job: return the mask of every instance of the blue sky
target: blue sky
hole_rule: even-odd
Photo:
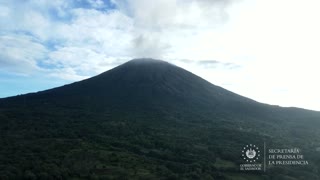
[[[105,71],[134,58],[147,57],[162,59],[182,67],[206,79],[212,83],[261,102],[286,106],[293,106],[311,109],[320,110],[320,88],[317,84],[320,74],[318,67],[320,56],[319,44],[320,40],[320,24],[318,19],[320,15],[320,4],[318,0],[258,0],[134,0],[29,0],[0,0],[0,97],[4,97],[43,90],[91,77]]]

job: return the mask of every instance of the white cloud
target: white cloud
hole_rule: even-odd
[[[104,55],[96,52],[90,49],[77,47],[63,47],[49,54],[49,58],[46,63],[49,65],[58,66],[58,67],[53,69],[73,69],[73,74],[75,73],[79,76],[89,76],[98,72],[101,72],[108,68],[108,66],[104,66],[100,65],[105,61],[106,61],[110,60]],[[70,70],[66,71],[70,73]]]
[[[133,35],[134,37],[133,52],[135,56],[145,56],[157,58],[174,58],[184,53],[179,50],[188,50],[188,45],[194,44],[193,39],[195,39],[204,32],[211,31],[217,28],[227,20],[226,7],[237,1],[225,1],[217,0],[209,1],[203,0],[199,1],[193,0],[188,1],[176,0],[153,1],[143,0],[131,1],[119,0],[113,2],[119,6],[120,11],[131,17],[134,23]],[[186,57],[189,58],[196,59],[193,57]],[[204,57],[204,59],[208,59],[208,57]]]
[[[15,35],[13,36],[8,35],[4,36],[0,36],[0,62],[1,66],[0,70],[8,72],[8,73],[21,74],[27,75],[35,72],[40,70],[37,65],[37,61],[40,61],[46,57],[47,49],[42,44],[38,42],[30,36],[20,35]]]
[[[9,64],[11,72],[24,70],[25,73],[32,73],[26,69],[36,68],[46,73],[66,79],[77,80],[85,78],[109,69],[111,63],[113,67],[115,57],[119,59],[129,59],[131,52],[129,49],[131,45],[130,34],[132,23],[130,18],[117,11],[102,12],[94,9],[72,8],[68,8],[68,15],[71,21],[62,21],[53,18],[48,13],[49,9],[62,9],[68,7],[60,1],[54,3],[48,3],[45,1],[31,1],[25,4],[25,7],[18,6],[18,13],[2,13],[6,18],[0,20],[1,30],[0,37],[5,38],[9,33],[14,38],[23,40],[23,36],[30,38],[30,42],[35,43],[48,51],[46,52],[48,56],[41,57],[37,54],[38,48],[34,44],[20,43],[12,43],[8,46],[9,41],[1,44],[3,48],[8,47],[12,49],[7,48],[1,53],[2,59],[0,63],[4,65],[0,69],[9,71]],[[27,49],[31,51],[28,53],[19,53],[19,57],[12,58],[7,56],[15,56],[14,51],[20,49]],[[8,3],[0,7],[2,9],[8,9],[16,4]],[[27,67],[27,63],[21,62],[28,62],[28,68],[23,68],[19,69],[19,67]],[[41,59],[40,67],[36,62]],[[20,62],[21,66],[18,67],[16,62]]]
[[[120,9],[116,10],[102,11],[94,9],[76,8],[72,8],[72,3],[64,3],[64,1],[56,1],[52,2],[42,1],[30,1],[22,4],[16,3],[6,3],[5,6],[10,7],[17,6],[18,13],[4,13],[9,20],[5,20],[1,22],[4,32],[13,32],[17,31],[26,32],[38,40],[45,46],[50,43],[54,46],[50,48],[49,57],[43,59],[43,64],[50,65],[50,69],[61,68],[73,68],[74,72],[79,76],[86,74],[102,72],[102,68],[94,67],[98,64],[113,58],[118,58],[120,59],[138,57],[173,58],[177,57],[176,49],[179,49],[182,44],[179,41],[187,36],[195,37],[199,31],[198,28],[207,28],[214,27],[220,17],[223,17],[225,4],[217,0],[212,2],[206,1],[192,1],[188,2],[171,0],[150,2],[150,1],[139,0],[134,2],[130,1],[117,1],[116,3]],[[87,58],[86,62],[90,62],[89,66],[91,71],[86,73],[80,56],[77,55],[83,55],[82,59]],[[105,5],[102,1],[97,1],[89,0],[88,2],[94,7]],[[66,22],[58,19],[64,16],[70,16],[70,20]],[[53,9],[56,14],[47,13]],[[142,11],[140,8],[147,7]],[[208,17],[209,13],[214,16]],[[11,21],[8,26],[4,25]],[[125,8],[120,4],[125,4]],[[211,4],[213,8],[208,8]],[[61,13],[64,9],[66,13]]]
[[[77,9],[72,10],[73,18],[72,22],[69,24],[63,24],[59,26],[56,31],[58,41],[64,43],[61,45],[56,47],[56,49],[50,53],[48,61],[49,63],[58,64],[65,68],[72,68],[77,76],[70,76],[73,77],[79,77],[83,76],[82,78],[95,74],[100,73],[110,68],[109,63],[114,63],[114,58],[123,59],[129,59],[131,56],[131,51],[130,49],[132,36],[131,35],[132,24],[131,19],[117,11],[103,12],[95,10]],[[72,72],[70,71],[66,71],[65,73]],[[62,77],[66,77],[63,74]]]
[[[320,2],[311,0],[303,3],[300,1],[250,1],[242,7],[242,11],[233,11],[233,15],[234,19],[229,23],[230,27],[228,34],[231,39],[227,39],[230,44],[236,44],[238,47],[245,46],[244,52],[252,59],[242,65],[247,70],[243,73],[244,77],[240,83],[236,85],[238,92],[263,102],[288,106],[300,106],[312,109],[320,109],[320,104],[315,102],[320,100],[320,96],[316,93],[308,93],[314,89],[318,89],[315,83],[319,74],[316,69],[320,56],[320,52],[317,47],[320,39],[320,35],[317,33],[320,29],[320,23],[316,20],[320,15],[318,10]],[[230,51],[235,52],[231,45]]]

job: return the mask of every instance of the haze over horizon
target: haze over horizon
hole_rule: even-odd
[[[285,106],[293,106],[320,111],[320,88],[316,83],[320,74],[317,68],[317,61],[320,57],[319,45],[320,39],[320,24],[318,20],[320,3],[315,0],[300,1],[296,0],[266,1],[243,0],[239,1],[233,0],[192,0],[188,1],[178,0],[163,0],[155,1],[139,0],[135,1],[117,0],[106,1],[98,0],[49,1],[41,0],[32,0],[23,2],[16,0],[11,1],[0,1],[0,97],[10,96],[52,88],[83,79],[96,75],[134,58],[147,57],[164,60],[182,67],[198,75],[212,83],[260,102]]]

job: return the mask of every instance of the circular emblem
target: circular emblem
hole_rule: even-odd
[[[260,151],[258,147],[258,146],[252,144],[248,144],[250,145],[247,145],[243,148],[242,153],[242,158],[247,162],[251,162],[249,163],[256,162],[260,157]]]

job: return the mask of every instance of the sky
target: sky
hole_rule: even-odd
[[[4,97],[39,91],[59,86],[91,77],[117,66],[134,58],[140,58],[144,57],[164,60],[182,67],[198,75],[212,83],[260,102],[288,107],[298,107],[320,111],[320,86],[318,86],[320,53],[320,0],[170,0],[26,0],[0,0],[0,97]]]

